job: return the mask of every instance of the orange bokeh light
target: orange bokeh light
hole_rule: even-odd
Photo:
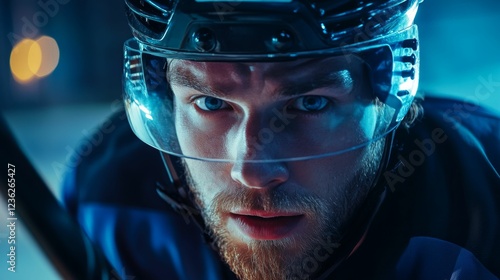
[[[59,49],[57,43],[53,38],[47,36],[43,36],[36,40],[28,39],[24,39],[14,46],[11,52],[10,61],[10,68],[15,80],[21,83],[26,83],[38,77],[43,77],[49,75],[57,67],[59,60]]]

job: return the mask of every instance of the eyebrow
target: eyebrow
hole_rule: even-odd
[[[345,70],[343,71],[335,71],[323,73],[318,73],[305,82],[287,81],[287,84],[277,88],[272,94],[278,96],[292,97],[305,94],[316,89],[325,88],[333,88],[344,89],[350,87],[352,84],[352,79],[347,77],[349,72]],[[216,97],[228,97],[230,94],[207,86],[190,74],[184,75],[176,71],[169,71],[167,74],[167,79],[169,83],[194,89],[204,94]]]
[[[352,79],[348,78],[347,70],[343,71],[336,71],[325,73],[319,73],[315,75],[309,80],[305,82],[296,82],[292,81],[288,84],[277,89],[276,94],[282,96],[287,96],[291,97],[304,94],[312,91],[316,89],[325,88],[333,88],[344,89],[350,87],[352,84]]]
[[[194,89],[204,94],[209,95],[215,97],[227,97],[228,95],[227,93],[213,89],[205,85],[191,75],[183,75],[175,71],[167,71],[167,80],[170,84],[174,84]]]

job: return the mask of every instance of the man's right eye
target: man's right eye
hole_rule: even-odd
[[[201,110],[206,111],[215,111],[228,108],[229,106],[226,102],[220,99],[214,97],[206,96],[202,96],[195,99],[194,102]]]

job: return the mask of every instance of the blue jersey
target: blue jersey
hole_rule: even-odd
[[[423,102],[424,116],[409,129],[400,128],[396,135],[396,145],[392,155],[394,163],[380,176],[380,183],[385,186],[384,198],[368,229],[364,229],[354,249],[342,257],[342,261],[334,264],[322,263],[326,274],[319,276],[324,279],[497,279],[500,275],[500,138],[500,117],[476,105],[448,99],[428,98]],[[108,122],[108,132],[90,154],[81,157],[67,175],[64,182],[64,204],[96,245],[100,247],[120,275],[127,279],[237,279],[225,263],[203,238],[200,230],[187,216],[179,215],[156,194],[157,181],[166,184],[168,177],[158,152],[137,139],[130,129],[124,112],[118,112]]]

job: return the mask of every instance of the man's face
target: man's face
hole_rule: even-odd
[[[168,77],[174,94],[174,111],[177,135],[183,153],[193,157],[225,159],[223,163],[184,159],[189,184],[218,245],[222,256],[236,274],[244,279],[270,279],[299,278],[318,272],[319,268],[340,244],[343,231],[348,221],[367,195],[378,167],[383,148],[383,140],[335,156],[317,157],[322,154],[343,150],[373,138],[379,128],[378,106],[374,102],[360,61],[356,59],[330,58],[326,59],[310,59],[273,63],[235,63],[170,61]],[[308,156],[317,156],[306,160],[283,160]]]

